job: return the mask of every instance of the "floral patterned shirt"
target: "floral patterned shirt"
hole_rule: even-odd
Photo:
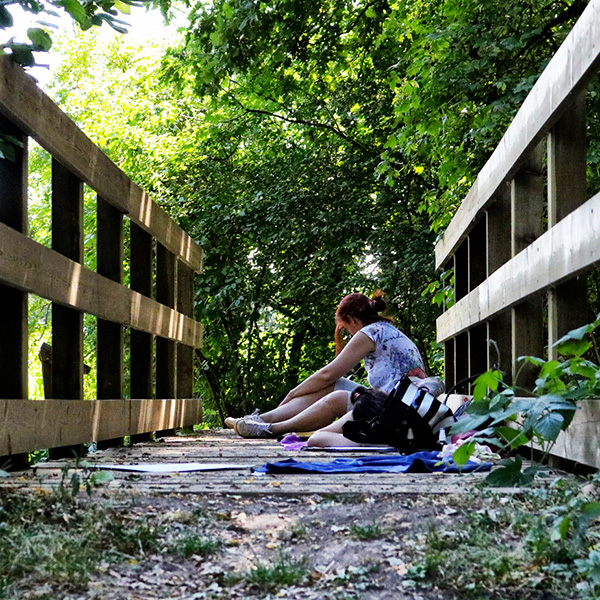
[[[370,386],[389,393],[397,382],[415,368],[424,369],[423,360],[415,344],[404,334],[389,322],[385,321],[378,321],[362,328],[358,333],[364,333],[375,343],[376,349],[364,357],[364,363],[367,373]]]

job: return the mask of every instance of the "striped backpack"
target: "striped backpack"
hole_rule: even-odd
[[[368,444],[386,444],[397,448],[399,452],[408,454],[421,450],[437,450],[446,443],[446,431],[456,420],[450,408],[438,400],[425,389],[414,384],[408,377],[404,377],[394,388],[387,397],[379,414],[369,420],[361,419],[346,422],[343,426],[343,435],[356,442]]]

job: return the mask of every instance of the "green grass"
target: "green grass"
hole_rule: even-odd
[[[600,557],[594,554],[600,541],[600,523],[589,519],[584,523],[584,510],[590,507],[589,500],[579,494],[577,487],[570,489],[559,485],[553,489],[534,491],[520,497],[484,496],[485,507],[479,506],[471,510],[466,502],[457,518],[450,522],[438,519],[433,521],[418,547],[408,576],[423,586],[436,586],[473,599],[496,597],[519,600],[539,598],[550,592],[550,598],[600,598]]]
[[[282,588],[294,585],[301,585],[308,582],[310,573],[307,564],[306,557],[296,561],[288,555],[281,553],[277,560],[271,563],[265,563],[258,561],[255,565],[245,576],[246,581],[257,586],[262,590],[273,592]]]
[[[102,563],[110,563],[143,556],[158,549],[162,531],[161,527],[150,524],[141,516],[127,516],[108,507],[79,504],[77,500],[60,492],[26,496],[6,495],[0,499],[0,598],[19,598],[21,588],[48,586],[53,590],[74,591],[83,589]]]
[[[350,535],[356,539],[364,541],[381,538],[386,534],[380,525],[374,523],[367,525],[363,526],[359,525],[352,525],[350,528]]]
[[[172,547],[172,551],[176,554],[186,557],[189,557],[195,555],[205,556],[217,553],[222,544],[219,540],[202,535],[194,534],[187,534],[176,539]]]

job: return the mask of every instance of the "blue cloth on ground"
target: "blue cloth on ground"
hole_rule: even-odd
[[[438,451],[422,451],[409,455],[376,455],[357,458],[338,458],[328,462],[298,461],[294,459],[288,459],[273,463],[268,463],[256,469],[257,473],[293,473],[304,472],[327,473],[401,472],[438,472],[453,473],[479,471],[487,471],[491,469],[492,463],[477,463],[469,460],[466,465],[460,467],[451,460],[441,460]]]

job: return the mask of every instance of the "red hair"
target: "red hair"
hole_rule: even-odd
[[[357,319],[365,326],[381,320],[389,321],[391,320],[378,314],[386,309],[386,303],[382,300],[383,292],[376,292],[371,299],[360,293],[353,293],[344,297],[338,306],[335,314],[336,324],[335,335],[336,355],[340,353],[344,345],[341,335],[341,330],[345,328],[344,323],[348,323],[353,319]]]

